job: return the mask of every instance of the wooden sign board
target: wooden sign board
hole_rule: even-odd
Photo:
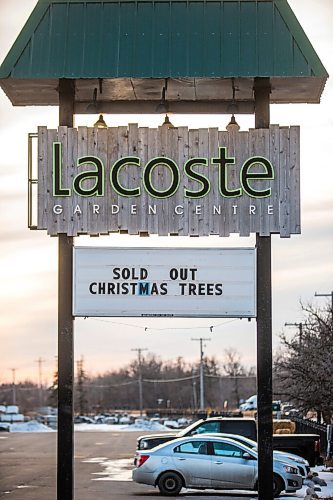
[[[299,126],[281,127],[274,125],[267,129],[252,129],[242,132],[220,131],[216,128],[191,130],[186,127],[149,129],[132,125],[105,129],[81,127],[77,129],[64,127],[54,130],[38,127],[38,229],[45,229],[51,235],[62,233],[72,236],[83,234],[97,235],[120,231],[135,234],[182,235],[199,236],[217,235],[225,237],[234,232],[244,237],[256,232],[263,236],[278,232],[283,238],[300,232],[300,165]]]

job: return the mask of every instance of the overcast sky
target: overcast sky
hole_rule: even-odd
[[[0,183],[0,259],[1,264],[0,313],[0,383],[11,380],[11,369],[15,367],[17,380],[29,377],[37,381],[38,373],[36,360],[40,357],[44,360],[43,371],[45,378],[49,378],[54,368],[57,345],[57,239],[48,237],[45,232],[28,231],[27,223],[27,133],[37,131],[37,125],[58,126],[58,108],[13,108],[4,93],[0,90],[0,144],[1,148]],[[278,336],[285,322],[301,321],[300,300],[324,304],[326,299],[314,299],[314,292],[329,293],[333,290],[333,192],[333,159],[332,151],[333,129],[333,81],[329,78],[320,105],[271,105],[271,123],[301,126],[301,170],[302,234],[285,240],[273,235],[273,341],[275,349],[279,342]],[[222,358],[226,348],[233,347],[241,353],[243,364],[256,365],[256,321],[217,319],[160,319],[98,318],[75,320],[75,360],[84,355],[86,369],[92,374],[119,367],[134,358],[133,348],[142,347],[166,360],[181,356],[192,361],[199,357],[199,344],[190,340],[194,337],[209,337],[205,350],[206,355]],[[333,74],[333,36],[332,32],[333,0],[288,0],[328,72]],[[0,57],[2,62],[35,4],[37,0],[0,0]],[[97,239],[79,238],[80,244],[95,244],[118,246],[192,246],[193,239],[182,238],[172,239],[159,237],[141,238],[114,235]],[[206,126],[217,126],[222,129],[230,119],[226,116],[178,116],[171,116],[175,125]],[[195,239],[195,246],[254,246],[254,238],[209,238]],[[107,123],[114,126],[136,121],[143,126],[155,126],[161,123],[162,116],[105,116]],[[76,125],[92,125],[97,117],[88,115],[76,118]],[[236,118],[243,130],[254,124],[253,116]]]

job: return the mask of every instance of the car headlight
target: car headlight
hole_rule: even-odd
[[[283,467],[285,471],[285,472],[295,474],[299,474],[299,472],[298,468],[290,466],[291,465],[284,465]]]

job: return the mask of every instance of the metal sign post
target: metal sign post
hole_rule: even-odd
[[[59,258],[58,267],[58,423],[57,446],[57,500],[72,500],[74,496],[73,455],[74,442],[73,427],[73,390],[74,368],[73,337],[74,323],[72,313],[72,271],[73,237],[69,237],[65,234],[58,234],[58,253]],[[74,106],[75,84],[73,80],[59,79],[59,124],[71,127],[73,126]]]
[[[261,236],[257,234],[256,238],[257,256],[257,398],[258,450],[258,494],[259,500],[273,500],[273,449],[272,434],[273,430],[272,417],[272,295],[271,272],[271,236]],[[270,82],[269,78],[256,78],[254,87],[255,105],[255,128],[269,128],[269,120]]]

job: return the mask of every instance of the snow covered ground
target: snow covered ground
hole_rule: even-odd
[[[170,429],[155,421],[150,421],[142,419],[137,419],[135,423],[130,425],[110,424],[74,424],[74,431],[91,432],[120,432],[143,431],[170,431]],[[104,471],[101,480],[131,480],[131,474],[129,465],[126,460],[118,463],[120,461],[113,461],[109,464],[108,461],[100,458],[96,460],[104,465]],[[333,472],[326,470],[324,466],[317,466],[311,470],[318,472],[320,478],[326,480],[327,486],[321,486],[321,491],[315,491],[320,499],[333,499]],[[55,432],[54,430],[36,421],[33,420],[28,422],[10,424],[10,432]],[[304,498],[306,494],[307,486],[303,486],[302,489],[298,490],[295,494],[283,495],[279,497],[282,500]],[[240,494],[247,493],[250,499],[257,499],[249,492],[239,492]],[[112,465],[112,475],[108,466]],[[116,468],[114,462],[118,462]],[[236,493],[234,490],[233,499]]]
[[[138,418],[134,424],[110,424],[89,424],[85,423],[79,424],[74,424],[74,431],[93,432],[121,432],[144,431],[170,431],[169,428],[154,421],[153,422]],[[34,420],[27,422],[9,424],[10,432],[54,432],[54,430],[47,426]]]
[[[143,431],[172,431],[171,429],[155,421],[149,421],[142,419],[137,419],[135,423],[127,425],[115,424],[74,424],[74,431],[82,431],[115,432],[124,431],[122,432]]]
[[[317,495],[318,495],[319,499],[326,499],[333,498],[333,472],[327,472],[324,466],[316,466],[311,469],[312,471],[316,471],[321,479],[325,480],[328,486],[320,486],[321,491],[316,491]],[[281,495],[279,498],[282,500],[294,498],[304,498],[306,495],[306,491],[308,486],[303,485],[302,489],[298,490],[295,494],[291,495]],[[333,469],[328,469],[331,470]]]
[[[32,421],[18,423],[10,424],[10,432],[55,432],[54,430],[49,427],[34,420],[30,420]]]

